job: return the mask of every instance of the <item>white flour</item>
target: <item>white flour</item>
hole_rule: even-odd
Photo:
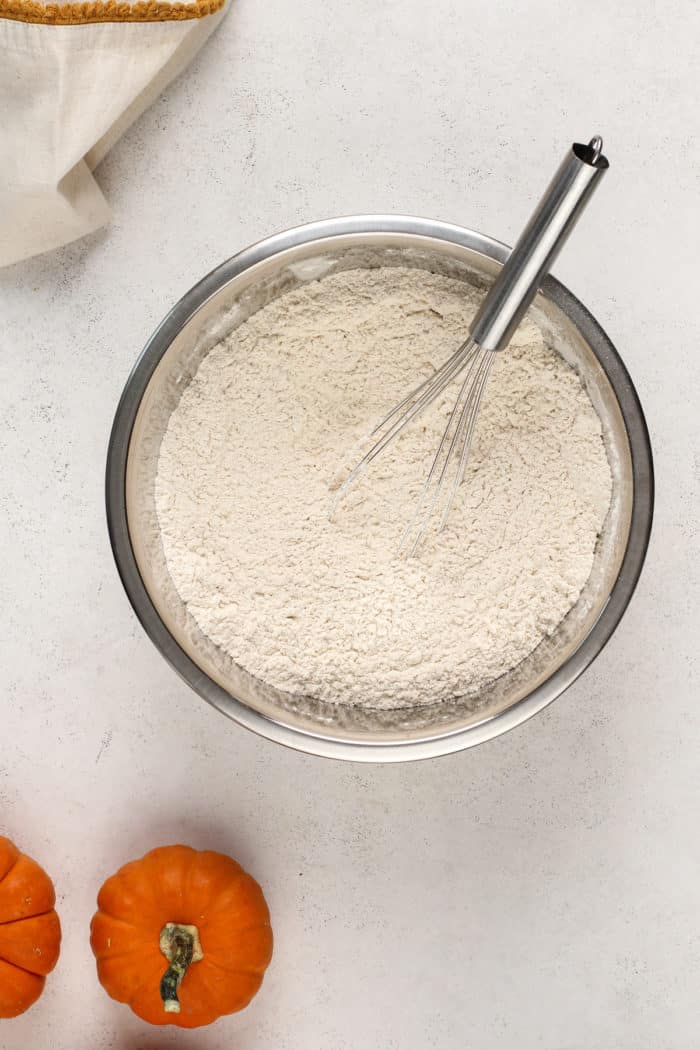
[[[330,701],[387,708],[423,704],[475,691],[514,666],[557,626],[577,599],[591,569],[596,540],[610,503],[611,481],[599,420],[577,376],[527,319],[494,367],[480,415],[470,465],[445,532],[429,534],[418,559],[401,560],[395,552],[455,397],[455,390],[381,456],[329,521],[331,494],[364,450],[367,431],[404,392],[442,363],[464,337],[480,295],[465,284],[409,268],[347,271],[305,286],[265,307],[207,355],[172,416],[161,449],[155,492],[165,554],[174,584],[204,633],[253,675],[281,689]]]

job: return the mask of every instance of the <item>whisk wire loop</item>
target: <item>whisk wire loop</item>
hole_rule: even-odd
[[[403,534],[399,547],[399,553],[413,557],[420,545],[444,493],[448,478],[453,473],[448,495],[440,521],[440,530],[445,526],[459,485],[463,479],[470,450],[480,403],[496,353],[476,348],[476,352],[472,357],[411,519]]]
[[[334,509],[339,504],[350,487],[366,469],[369,465],[412,421],[416,420],[449,385],[469,362],[475,357],[479,350],[468,339],[448,360],[427,379],[417,387],[374,428],[372,435],[381,434],[379,438],[351,472],[340,488],[334,502]]]

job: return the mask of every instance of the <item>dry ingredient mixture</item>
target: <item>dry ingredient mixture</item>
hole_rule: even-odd
[[[444,532],[430,532],[417,558],[403,560],[395,553],[455,397],[454,389],[378,459],[329,520],[332,494],[366,448],[369,429],[404,393],[442,363],[464,337],[481,295],[468,285],[417,269],[384,268],[341,272],[288,293],[264,308],[208,353],[172,415],[162,443],[156,485],[156,501],[166,559],[175,587],[204,633],[250,673],[283,690],[332,702],[383,708],[415,706],[475,692],[520,662],[557,626],[576,601],[590,573],[596,541],[610,503],[611,477],[597,416],[577,374],[545,342],[540,330],[527,318],[494,367],[481,410],[469,469]]]

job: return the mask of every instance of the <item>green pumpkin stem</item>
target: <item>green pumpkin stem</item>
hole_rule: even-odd
[[[161,932],[160,939],[160,949],[170,964],[160,983],[160,993],[164,1009],[168,1013],[179,1013],[181,1008],[178,996],[178,989],[191,963],[199,961],[203,958],[197,927],[173,923],[167,923]]]

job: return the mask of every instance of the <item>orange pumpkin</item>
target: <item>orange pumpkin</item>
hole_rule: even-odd
[[[11,1018],[23,1013],[39,998],[44,987],[46,975],[53,969],[59,956],[61,935],[59,918],[54,910],[55,894],[51,879],[35,861],[20,852],[10,839],[0,836],[0,1018]]]
[[[272,935],[268,909],[259,885],[230,857],[211,851],[198,852],[186,846],[178,845],[154,849],[139,860],[127,864],[105,882],[98,895],[98,910],[91,923],[91,946],[96,957],[99,980],[112,998],[127,1003],[139,1017],[153,1024],[174,1024],[189,1029],[210,1023],[220,1016],[243,1009],[258,991],[272,954]]]

